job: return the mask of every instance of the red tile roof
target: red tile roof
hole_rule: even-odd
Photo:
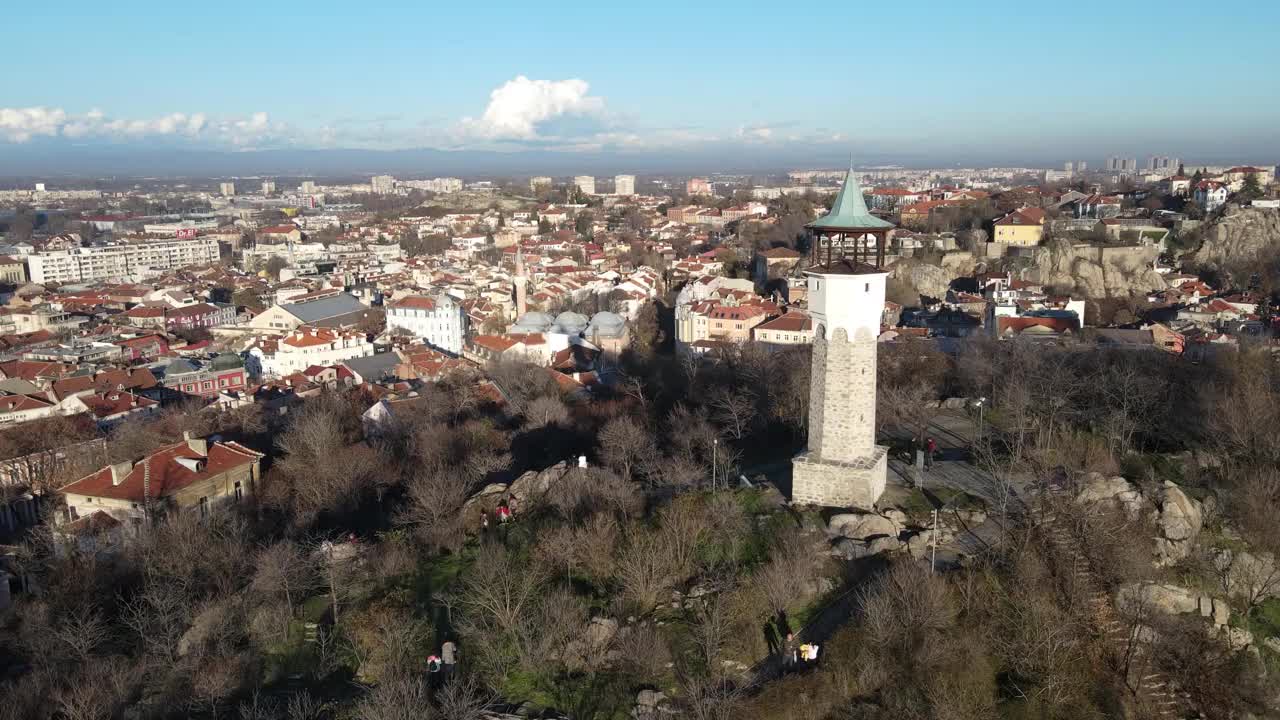
[[[16,412],[48,408],[53,405],[47,401],[35,397],[23,395],[7,395],[0,398],[0,413]]]
[[[112,474],[109,466],[61,488],[61,492],[139,502],[143,502],[143,482],[146,465],[150,467],[150,493],[153,498],[163,498],[194,483],[255,462],[263,456],[234,442],[213,443],[209,448],[207,458],[192,450],[186,441],[162,448],[134,465],[119,485],[112,485]],[[179,463],[178,458],[205,459],[206,465],[197,472]]]
[[[391,307],[396,308],[400,307],[430,311],[435,310],[436,306],[435,299],[430,297],[417,295],[410,295],[397,300],[392,303]]]
[[[113,392],[97,393],[79,398],[97,418],[108,418],[134,410],[157,406],[155,401],[126,392]]]

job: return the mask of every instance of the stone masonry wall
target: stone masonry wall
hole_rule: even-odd
[[[792,503],[873,510],[877,501],[884,491],[887,478],[887,448],[877,447],[870,456],[862,459],[862,463],[855,465],[824,462],[808,453],[803,453],[794,459],[792,478]]]
[[[871,336],[849,340],[844,328],[837,328],[827,339],[822,327],[814,339],[808,450],[816,457],[828,461],[848,463],[871,455],[875,447],[875,423],[877,340]]]

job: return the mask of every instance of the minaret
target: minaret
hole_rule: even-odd
[[[806,271],[809,310],[814,324],[809,429],[807,449],[793,459],[792,502],[803,504],[872,509],[886,487],[887,448],[875,444],[877,344],[883,312],[887,272],[883,269],[885,244],[894,225],[869,214],[852,167],[830,213],[807,226],[812,234],[810,266]]]
[[[515,263],[515,275],[513,279],[515,290],[516,300],[517,320],[525,315],[527,311],[527,285],[528,279],[525,272],[525,268],[521,249],[517,247]]]

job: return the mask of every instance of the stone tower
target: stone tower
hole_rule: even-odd
[[[868,213],[861,190],[851,169],[830,213],[807,227],[812,234],[810,265],[806,271],[809,308],[814,325],[808,445],[793,461],[792,499],[795,503],[872,509],[886,487],[887,448],[875,444],[877,345],[883,312],[887,274],[883,269],[885,245],[893,225]]]
[[[517,247],[515,262],[515,275],[513,279],[515,288],[516,310],[516,316],[517,320],[525,315],[527,311],[527,287],[528,279],[525,270],[521,249]]]

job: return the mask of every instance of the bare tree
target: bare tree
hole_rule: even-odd
[[[742,440],[759,419],[755,397],[749,390],[722,388],[713,393],[709,400],[709,406],[713,409],[714,417],[725,429],[734,440]]]
[[[448,683],[437,693],[435,698],[439,717],[443,720],[483,720],[489,716],[489,711],[497,704],[498,697],[485,689],[473,674],[463,678],[457,678]]]
[[[424,469],[413,476],[408,486],[408,502],[397,518],[398,523],[412,528],[418,537],[431,546],[456,549],[465,541],[464,528],[465,519],[462,515],[462,509],[469,495],[471,486],[461,478],[442,469]]]
[[[541,396],[530,402],[524,413],[526,430],[532,430],[550,426],[567,427],[570,418],[568,408],[558,397]]]
[[[437,716],[435,709],[430,700],[430,693],[424,682],[419,677],[404,677],[380,683],[355,707],[355,717],[359,720],[431,720]]]
[[[96,650],[105,645],[110,636],[110,629],[99,610],[88,607],[78,607],[67,617],[52,628],[52,636],[64,650],[81,663],[87,662]]]
[[[629,530],[616,565],[616,573],[621,585],[621,599],[641,614],[648,612],[669,595],[670,591],[682,578],[683,570],[678,564],[678,560],[669,554],[667,544],[658,532],[636,528]]]
[[[267,596],[279,596],[283,598],[289,611],[290,618],[295,613],[296,603],[305,597],[317,584],[316,569],[310,557],[296,544],[287,539],[279,541],[260,550],[255,558],[253,577],[249,586],[253,592]]]
[[[653,436],[641,423],[627,416],[619,416],[608,421],[602,429],[599,435],[600,452],[607,465],[621,474],[624,480],[631,481],[636,468],[654,456],[655,452]]]

